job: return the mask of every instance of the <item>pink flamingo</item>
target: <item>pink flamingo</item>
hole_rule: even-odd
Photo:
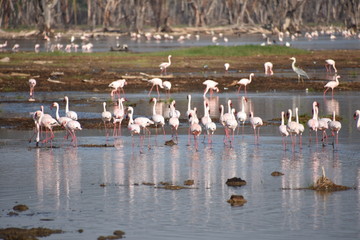
[[[360,110],[356,110],[353,116],[354,118],[355,121],[356,119],[356,126],[359,131],[360,131]]]
[[[160,88],[164,88],[163,86],[162,79],[158,78],[154,78],[147,81],[152,84],[152,86],[148,94],[149,97],[151,93],[154,86],[156,86],[157,91],[158,95],[158,97],[160,96],[159,89],[159,85],[160,87]]]
[[[318,105],[319,105],[315,100],[313,103],[313,110],[312,108],[313,115],[312,119],[309,119],[307,123],[307,125],[309,128],[309,136],[310,134],[309,142],[311,142],[311,131],[315,131],[316,133],[316,142],[318,142],[318,140],[317,131],[319,126],[318,117]]]
[[[304,125],[300,123],[299,122],[298,106],[297,108],[296,106],[295,110],[296,120],[297,125],[298,123],[298,127],[297,127],[299,131],[299,139],[300,149],[302,145],[302,135],[305,129],[304,130]]]
[[[299,134],[298,124],[296,122],[292,121],[292,110],[290,109],[288,109],[288,118],[287,131],[289,132],[291,139],[292,143],[292,147],[294,148],[296,143],[296,135],[300,135]]]
[[[329,59],[325,60],[325,65],[327,72],[331,72],[331,68],[333,68],[336,74],[337,72],[337,70],[335,66],[335,61],[332,59]]]
[[[72,121],[67,122],[65,126],[65,127],[68,132],[68,134],[70,134],[72,138],[71,142],[75,145],[72,146],[76,147],[77,146],[77,142],[76,131],[81,130],[82,130],[81,126],[79,122],[75,120],[70,120]]]
[[[118,136],[119,132],[121,136],[121,124],[124,118],[125,114],[124,105],[123,107],[123,102],[127,100],[124,98],[119,98],[118,100],[118,104],[116,108],[114,109],[113,114],[113,121],[114,127],[113,132],[113,136]],[[118,123],[118,128],[116,127],[117,125]]]
[[[245,78],[240,79],[237,83],[239,85],[240,85],[238,89],[238,93],[240,93],[240,90],[243,85],[245,89],[245,95],[247,94],[246,87],[247,85],[251,83],[252,79],[252,78],[254,75],[254,73],[252,73],[249,75],[249,79]]]
[[[173,56],[169,55],[168,58],[168,62],[164,62],[159,65],[159,66],[161,70],[161,74],[164,73],[166,74],[166,70],[171,64],[171,57]]]
[[[225,63],[224,66],[225,69],[225,73],[227,73],[229,69],[230,65],[229,63]]]
[[[332,98],[334,94],[334,88],[336,88],[339,84],[339,80],[337,80],[341,77],[338,75],[334,78],[336,79],[332,81],[330,81],[323,87],[327,89],[324,92],[324,97],[326,93],[331,87],[332,91]]]
[[[45,128],[46,132],[46,137],[43,141],[43,143],[47,143],[49,140],[51,143],[51,147],[52,145],[52,139],[55,137],[52,128],[55,126],[59,126],[59,124],[56,119],[52,118],[49,114],[44,114],[42,110],[39,118],[40,126]],[[50,135],[51,136],[47,137],[48,133],[49,130],[50,131]],[[43,105],[42,108],[43,110]]]
[[[197,152],[198,150],[198,143],[197,139],[199,135],[200,135],[202,131],[202,127],[197,123],[199,121],[194,119],[197,119],[196,115],[194,116],[193,117],[191,113],[189,116],[190,122],[190,131],[193,136],[194,136],[195,148]]]
[[[207,92],[210,90],[210,97],[212,96],[213,92],[214,91],[219,92],[219,90],[217,86],[218,84],[219,83],[212,80],[206,80],[202,83],[207,86],[206,87],[203,95],[205,97]]]
[[[35,100],[34,97],[34,89],[36,85],[36,80],[34,79],[29,79],[28,81],[30,88],[30,96],[29,101],[33,101]]]
[[[132,145],[134,149],[134,136],[135,134],[139,135],[140,139],[140,152],[142,152],[141,148],[142,150],[143,137],[140,135],[141,129],[140,125],[135,123],[133,119],[133,111],[134,111],[132,107],[128,107],[127,110],[127,115],[129,119],[128,126],[128,130],[130,131],[132,138]]]
[[[163,81],[163,82],[162,84],[165,90],[166,94],[168,97],[169,99],[170,97],[170,92],[172,85],[170,81]]]
[[[174,133],[175,131],[176,142],[178,139],[178,135],[177,130],[179,126],[180,122],[179,121],[179,117],[180,115],[176,113],[175,104],[176,104],[175,100],[173,100],[170,105],[170,112],[169,125],[171,126],[172,134],[172,139],[174,139]]]
[[[127,83],[125,79],[118,79],[118,80],[111,82],[108,86],[112,88],[113,88],[113,89],[110,94],[112,96],[117,93],[120,98],[121,90],[125,96],[125,94],[124,89],[123,89],[126,84],[127,86]]]
[[[288,130],[287,132],[287,127],[284,123],[284,111],[282,111],[281,114],[281,125],[279,126],[279,130],[280,134],[282,137],[282,141],[284,149],[285,151],[286,147],[286,143],[285,136],[286,138],[289,134]]]
[[[238,125],[238,123],[235,117],[235,110],[234,107],[231,111],[231,117],[225,120],[225,128],[229,131],[226,131],[226,136],[230,143],[230,146],[232,146],[232,142],[234,141],[234,134],[236,129]],[[230,132],[232,132],[232,137],[231,139]]]
[[[265,62],[264,65],[265,71],[265,75],[272,75],[274,74],[272,68],[273,70],[273,64],[270,62]]]
[[[78,120],[78,117],[76,112],[72,111],[69,110],[69,100],[67,96],[65,96],[64,99],[66,103],[65,108],[66,117],[68,117],[74,120]]]

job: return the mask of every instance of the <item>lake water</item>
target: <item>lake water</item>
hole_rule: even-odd
[[[233,147],[223,144],[224,129],[218,123],[212,146],[199,140],[199,150],[195,150],[192,139],[189,146],[185,113],[187,106],[186,93],[172,94],[184,120],[179,129],[179,143],[173,147],[165,146],[163,141],[171,139],[169,126],[166,126],[166,137],[160,134],[156,137],[154,128],[150,140],[151,149],[147,148],[147,138],[141,154],[138,144],[132,147],[132,139],[125,127],[121,130],[123,135],[116,140],[116,147],[89,147],[88,144],[114,144],[114,138],[106,139],[104,129],[84,129],[77,133],[79,147],[72,147],[69,141],[63,141],[64,131],[56,131],[52,149],[44,143],[38,148],[27,142],[33,131],[18,131],[2,127],[0,145],[0,228],[13,227],[46,227],[54,229],[62,229],[65,233],[48,237],[43,239],[94,239],[102,235],[110,235],[116,230],[124,230],[126,239],[227,239],[240,237],[246,239],[360,239],[360,195],[358,190],[360,183],[360,133],[356,128],[353,113],[360,108],[360,95],[356,92],[335,92],[334,100],[329,95],[325,98],[320,94],[296,91],[286,92],[248,93],[247,111],[251,109],[266,122],[271,124],[261,127],[259,144],[254,143],[253,131],[248,124],[244,126],[244,130],[235,136]],[[326,144],[314,144],[314,134],[310,145],[307,126],[304,134],[302,149],[298,145],[292,150],[289,138],[286,152],[284,151],[278,129],[280,112],[299,107],[299,114],[311,115],[312,101],[320,102],[320,116],[331,114],[334,109],[341,118],[342,128],[339,134],[339,145],[333,147],[331,136]],[[101,120],[102,102],[110,98],[109,94],[78,92],[68,92],[34,93],[40,102],[24,102],[24,93],[0,93],[0,116],[26,117],[44,103],[46,113],[55,114],[49,108],[51,102],[57,100],[60,104],[60,115],[64,115],[64,103],[60,100],[65,95],[69,96],[71,110],[77,111],[80,119],[91,118]],[[292,188],[309,187],[322,173],[322,166],[327,176],[337,184],[357,188],[353,190],[329,193],[321,193],[308,190],[282,190],[282,188]],[[231,99],[235,108],[240,110],[240,97],[233,91],[223,92],[209,99],[211,118],[219,118],[218,108],[221,103],[226,106],[227,100]],[[126,94],[129,103],[136,104],[135,115],[151,116],[151,108],[146,93]],[[167,190],[157,187],[161,181],[181,186],[189,178],[195,182],[191,189]],[[242,207],[232,207],[227,201],[232,194],[243,195],[248,202]],[[201,93],[192,93],[192,107],[197,107],[199,117],[203,116],[203,98]],[[237,188],[229,187],[224,183],[231,177],[240,177],[247,181],[247,185]],[[16,216],[7,215],[16,204],[26,204],[30,209]],[[168,108],[166,104],[158,103],[157,110],[165,114]],[[273,178],[270,174],[274,171],[284,172],[284,176]],[[157,186],[146,186],[143,182],[155,183]]]

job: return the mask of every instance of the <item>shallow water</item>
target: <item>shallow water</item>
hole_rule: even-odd
[[[313,93],[299,92],[270,92],[266,93],[249,93],[247,111],[251,109],[266,122],[273,124],[261,127],[259,144],[254,144],[253,132],[249,125],[245,125],[243,134],[236,135],[233,147],[223,144],[223,128],[219,125],[212,145],[199,141],[199,151],[194,150],[193,139],[188,147],[187,123],[181,125],[178,145],[172,147],[164,146],[164,140],[170,140],[170,130],[167,125],[165,139],[161,134],[156,137],[154,128],[150,140],[151,149],[147,149],[147,138],[141,152],[137,143],[132,148],[132,139],[126,128],[122,129],[123,136],[115,142],[111,136],[107,142],[103,129],[85,129],[77,133],[79,147],[75,148],[62,139],[64,132],[56,131],[52,150],[47,144],[38,148],[26,142],[33,132],[0,128],[0,161],[0,227],[43,227],[64,229],[65,234],[49,236],[45,239],[93,239],[101,235],[110,235],[116,230],[123,230],[127,239],[223,239],[241,236],[250,239],[301,239],[308,237],[319,239],[358,239],[360,235],[360,196],[358,190],[329,193],[319,193],[307,190],[281,190],[281,188],[296,188],[309,186],[321,175],[323,166],[327,176],[337,184],[360,188],[360,169],[359,156],[360,132],[356,130],[353,114],[359,106],[360,97],[357,92],[336,93],[334,99]],[[305,130],[302,149],[297,145],[293,151],[288,138],[287,151],[283,149],[278,129],[280,112],[299,107],[299,113],[311,115],[311,105],[314,100],[320,102],[320,115],[331,114],[334,109],[342,118],[342,128],[339,135],[339,145],[333,149],[331,136],[325,145],[309,143],[309,133]],[[109,94],[98,94],[79,92],[60,92],[43,98],[50,103],[68,94],[70,101],[70,110],[77,110],[80,118],[100,118],[102,100],[109,100]],[[1,93],[1,98],[12,102],[12,107],[7,107],[7,103],[1,102],[1,115],[24,116],[37,109],[40,103],[30,103],[18,100],[21,93]],[[211,117],[218,118],[218,109],[220,104],[226,105],[227,100],[231,99],[235,108],[239,111],[240,103],[238,95],[233,92],[224,92],[209,99]],[[151,116],[151,108],[146,94],[125,94],[130,103],[136,103],[135,115]],[[159,183],[165,181],[181,186],[186,179],[192,179],[196,182],[192,188],[174,191],[143,185],[143,182]],[[184,121],[187,107],[186,93],[172,95]],[[232,207],[226,202],[233,193],[243,195],[248,201],[243,207]],[[248,185],[238,188],[228,187],[225,183],[227,179],[236,176],[246,180]],[[203,94],[192,94],[192,107],[197,107],[199,117],[203,115]],[[17,203],[26,204],[31,209],[14,217],[6,216]],[[102,145],[106,143],[116,145],[116,147],[89,147],[88,143]],[[156,110],[166,113],[167,105],[160,102]],[[282,171],[285,175],[281,177],[271,177],[271,171]],[[60,115],[64,114],[64,103],[59,101],[61,110]],[[55,113],[45,106],[45,112]],[[78,229],[83,229],[84,233],[77,233]]]
[[[170,50],[189,47],[214,45],[229,46],[247,45],[250,44],[259,45],[266,42],[260,34],[245,34],[237,36],[225,36],[228,40],[226,43],[223,38],[218,37],[217,41],[213,43],[211,35],[201,35],[199,41],[193,36],[189,39],[182,41],[178,41],[176,36],[173,40],[147,40],[144,38],[134,40],[127,36],[107,36],[90,38],[88,42],[93,44],[92,52],[103,52],[110,51],[110,48],[118,45],[122,46],[124,44],[128,45],[129,50],[135,52],[149,52]],[[360,49],[360,39],[355,36],[350,38],[346,38],[338,34],[336,39],[331,40],[329,35],[325,34],[311,40],[304,37],[300,37],[294,40],[286,37],[283,42],[276,41],[276,44],[284,45],[287,41],[292,47],[296,48],[310,50],[322,50],[345,49]],[[8,39],[8,46],[3,50],[11,50],[15,43],[20,45],[19,51],[35,51],[34,48],[35,44],[40,44],[39,52],[44,52],[51,51],[51,46],[59,44],[63,45],[62,50],[64,50],[66,45],[71,43],[69,38],[63,37],[62,38],[48,42],[41,39]],[[81,52],[82,41],[78,37],[74,43],[79,45],[78,52]],[[277,36],[268,36],[272,39],[277,40]],[[0,43],[4,43],[6,39],[0,39]]]

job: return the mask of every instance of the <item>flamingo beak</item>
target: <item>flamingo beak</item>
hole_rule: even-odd
[[[248,102],[248,100],[245,96],[245,101]]]

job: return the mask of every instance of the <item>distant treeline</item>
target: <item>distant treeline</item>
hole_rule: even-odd
[[[166,32],[171,31],[171,27],[203,27],[226,26],[230,25],[239,26],[246,24],[258,25],[270,30],[277,29],[283,31],[287,30],[291,32],[300,31],[304,25],[318,25],[324,26],[339,25],[358,31],[359,27],[360,13],[360,0],[0,0],[0,29],[7,29],[23,27],[35,27],[42,33],[50,33],[52,29],[62,28],[66,29],[86,25],[90,30],[100,26],[106,29],[115,29],[125,32],[142,32],[149,28]]]

